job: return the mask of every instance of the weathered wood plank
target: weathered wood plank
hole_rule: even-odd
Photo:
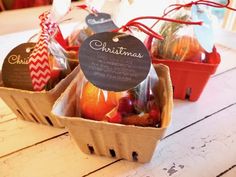
[[[167,135],[177,131],[213,113],[218,111],[227,106],[233,103],[236,103],[236,77],[234,77],[236,74],[236,69],[232,70],[217,76],[210,79],[198,101],[194,102],[189,102],[178,100],[174,100],[174,107],[172,119],[172,123],[167,131]]]
[[[236,89],[236,78],[231,76],[236,75],[236,70],[232,70],[218,76],[211,78],[206,88],[201,97],[197,102],[193,102],[179,101],[175,100],[175,106],[173,114],[173,118],[172,125],[166,134],[170,134],[176,131],[205,117],[206,116],[211,114],[235,102],[236,100],[235,87]],[[26,131],[24,128],[21,133],[17,137],[12,139],[19,139],[30,133],[35,136],[35,133],[31,133],[34,131]],[[48,135],[48,130],[40,131],[41,129],[36,128],[41,137],[41,134],[45,131]],[[60,152],[63,154],[57,154],[59,155],[53,160],[56,161],[66,152]],[[15,154],[22,154],[21,158],[25,158],[23,151]],[[13,158],[11,162],[17,163]],[[43,157],[46,162],[48,157]],[[106,164],[100,163],[100,167]],[[35,139],[35,142],[40,141]],[[37,127],[40,125],[33,125]],[[30,152],[34,155],[33,151]],[[222,87],[223,84],[226,87]],[[50,129],[51,131],[51,127],[47,127]],[[90,160],[91,156],[88,156]],[[87,170],[86,173],[90,173]],[[27,172],[23,173],[26,175]],[[52,140],[48,142],[49,144]],[[104,158],[99,158],[99,160]],[[185,131],[189,129],[183,130]],[[41,145],[35,146],[37,147]],[[52,161],[49,163],[53,163]],[[109,161],[112,162],[112,160]],[[55,171],[56,173],[56,168]]]
[[[233,70],[228,72],[221,75],[216,75],[212,78],[210,80],[201,97],[198,102],[193,103],[189,102],[181,101],[175,101],[175,107],[173,115],[173,120],[172,125],[169,130],[167,134],[170,134],[192,123],[197,121],[202,118],[217,111],[223,107],[235,102],[235,96],[234,92],[236,85],[236,79],[232,76],[236,74],[235,70]],[[16,132],[17,136],[4,142],[12,145],[15,139],[19,139],[26,136],[26,141],[22,144],[15,143],[13,147],[5,151],[1,143],[0,155],[4,155],[15,151],[16,150],[23,148],[57,135],[61,133],[55,133],[50,134],[47,130],[38,129],[39,125],[33,124],[35,125],[30,126],[31,128],[18,125],[14,126],[19,127],[15,129],[21,129],[22,131]],[[224,57],[222,60],[223,62],[227,58],[228,61],[226,63],[222,62],[216,74],[218,74],[228,70],[234,67],[234,60],[228,60],[228,57]],[[36,127],[38,134],[35,139],[31,139],[32,137],[29,138],[28,135],[33,135]],[[218,87],[226,84],[227,87]],[[13,122],[9,123],[10,125],[14,122],[19,122],[14,120]],[[195,115],[191,114],[193,109]],[[50,130],[49,132],[54,128],[48,127]],[[232,54],[228,54],[231,58],[232,58]],[[105,165],[102,162],[100,165],[101,166]],[[212,97],[209,100],[209,95]],[[0,109],[1,113],[2,115],[2,109]],[[29,124],[25,122],[24,124]],[[46,133],[41,133],[45,131]],[[98,159],[103,159],[102,157]],[[47,134],[48,136],[44,135]]]
[[[145,165],[126,162],[117,163],[106,168],[110,173],[99,172],[94,176],[114,176],[115,174],[135,176],[168,176],[182,176],[182,173],[188,174],[188,176],[192,176],[196,174],[196,176],[208,176],[213,174],[207,171],[208,166],[217,172],[225,169],[233,164],[228,162],[236,156],[232,153],[235,148],[235,142],[231,142],[235,136],[231,137],[227,134],[235,124],[232,125],[232,116],[236,117],[234,112],[230,115],[219,117],[223,112],[216,114],[207,119],[196,124],[164,140],[159,147],[159,152],[156,152],[153,162]],[[84,154],[74,145],[69,137],[65,136],[60,137],[23,150],[5,157],[0,158],[0,176],[6,177],[49,176],[81,176],[112,162],[114,160],[93,156],[88,156]],[[175,109],[173,115],[173,121],[168,133],[168,135],[203,118],[235,102],[235,96],[234,91],[236,86],[234,77],[236,71],[231,71],[221,75],[217,75],[236,66],[234,58],[235,54],[225,54],[215,76],[210,80],[202,96],[199,101],[195,103],[179,101],[175,101]],[[4,146],[8,145],[13,148],[11,152],[34,144],[60,134],[60,130],[55,130],[51,127],[43,128],[39,125],[33,124],[26,122],[13,120],[6,123],[6,122],[0,124],[0,153],[7,154],[4,151]],[[222,163],[220,157],[223,153],[227,154],[222,158]],[[195,166],[195,163],[197,167],[192,170],[191,167]],[[235,174],[233,170],[228,172]],[[204,133],[209,132],[207,137]],[[219,160],[221,164],[216,164]],[[112,166],[116,166],[115,171]],[[218,175],[214,172],[213,176]],[[189,146],[195,144],[197,146]],[[190,173],[191,169],[193,173]]]
[[[197,102],[193,103],[189,102],[178,101],[174,111],[172,125],[168,134],[172,133],[183,127],[199,120],[209,114],[220,109],[224,106],[226,106],[234,102],[236,96],[234,92],[236,85],[235,86],[236,81],[234,77],[230,77],[236,73],[236,72],[233,70],[228,72],[211,79],[208,90],[208,94],[211,95],[211,99],[206,95]],[[200,149],[200,146],[204,146],[203,142],[204,136],[200,138],[198,146],[194,147],[191,140],[185,140],[188,142],[182,142],[182,140],[174,140],[170,142],[171,143],[166,145],[162,142],[166,142],[173,137],[178,137],[185,132],[189,132],[183,136],[189,137],[194,136],[193,132],[194,133],[198,134],[202,128],[197,131],[192,129],[196,126],[202,125],[205,130],[209,129],[209,126],[216,125],[220,126],[220,124],[230,130],[235,127],[235,122],[232,121],[232,116],[231,119],[226,119],[231,116],[229,115],[235,115],[231,112],[227,112],[227,111],[232,108],[228,108],[226,112],[227,113],[223,118],[219,118],[219,113],[214,115],[203,121],[191,126],[191,128],[188,128],[176,134],[171,136],[165,140],[161,142],[159,147],[159,151],[154,154],[159,157],[157,158],[154,157],[154,162],[149,163],[152,165],[145,165],[148,169],[155,166],[156,160],[160,165],[166,164],[166,169],[166,174],[171,173],[171,170],[175,171],[176,168],[182,168],[182,164],[179,164],[180,166],[168,163],[170,167],[168,170],[167,162],[165,162],[166,156],[170,159],[173,154],[174,150],[168,150],[169,146],[172,146],[178,150],[181,149],[181,145],[193,147],[193,149]],[[35,156],[35,149],[42,149],[41,146],[48,147],[43,154],[45,153],[47,154],[52,142],[57,143],[58,139],[48,141],[31,148],[18,152],[7,157],[2,158],[4,163],[6,163],[4,159],[9,158],[11,163],[12,163],[18,168],[23,167],[21,168],[27,169],[28,168],[27,164],[18,163],[18,160],[14,158],[15,156],[21,158],[26,158],[25,152],[32,154],[28,156]],[[58,169],[52,165],[55,162],[60,161],[60,163],[65,156],[70,156],[70,152],[72,150],[65,149],[58,152],[52,160],[50,155],[41,155],[41,159],[49,164],[46,165],[55,170],[51,173],[52,172],[42,172],[44,176],[57,174]],[[80,158],[84,155],[88,158],[88,164],[91,158],[99,158],[98,163],[100,163],[96,168],[89,168],[87,171],[77,172],[83,175],[103,166],[114,160],[108,159],[105,164],[100,162],[100,161],[108,158],[90,156],[80,153],[79,148],[71,147],[75,153],[78,151],[78,155],[75,160]],[[78,167],[71,166],[70,164],[71,168],[60,168],[60,171],[67,176],[72,176]],[[130,170],[129,168],[133,168],[134,164],[135,168],[143,168],[143,165],[139,164],[132,163],[126,162],[121,162],[121,165],[118,164],[118,170],[123,164],[130,166],[125,170]],[[3,170],[9,171],[8,166],[4,166],[0,165],[0,171]],[[5,175],[11,176],[18,175],[13,172],[3,172],[7,174]],[[212,141],[212,139],[205,137],[205,144],[211,144],[207,141]],[[160,155],[165,150],[165,156],[160,158],[163,160],[159,163]],[[31,172],[27,170],[21,173],[25,176]],[[208,119],[214,121],[211,123],[201,124],[208,121]],[[117,166],[116,164],[112,164],[110,168],[114,171],[113,166]],[[225,125],[223,124],[228,121],[231,126]],[[75,163],[72,157],[71,162],[67,161],[67,163]],[[229,87],[218,87],[222,85],[226,85]],[[175,160],[176,158],[175,156],[172,161],[177,164]],[[192,151],[188,151],[187,153],[194,152],[196,156],[196,152]],[[64,138],[67,143],[71,141]],[[202,151],[203,155],[199,152],[201,156],[206,155]],[[41,163],[39,158],[37,164]],[[88,167],[82,165],[83,169]],[[233,143],[232,148],[236,149]],[[181,150],[181,154],[186,152]],[[151,172],[147,174],[151,177]],[[216,127],[220,130],[221,130],[221,127]],[[130,174],[135,173],[133,172],[128,172]],[[68,171],[72,171],[70,175]],[[19,138],[23,136],[20,134]],[[38,167],[32,167],[34,169]],[[234,110],[236,107],[233,106]],[[217,117],[213,119],[212,117]],[[226,164],[229,166],[231,164]],[[143,176],[145,174],[142,172]],[[214,147],[215,145],[211,146]],[[214,154],[213,152],[210,153]]]
[[[222,45],[218,45],[217,48],[218,51],[221,55],[221,62],[218,67],[216,73],[213,75],[215,75],[219,74],[236,67],[236,49],[229,48]]]
[[[225,110],[218,113],[179,133],[165,139],[161,141],[157,151],[154,156],[153,160],[147,164],[139,164],[130,162],[123,160],[116,163],[108,167],[94,173],[88,176],[94,177],[125,176],[134,177],[153,176],[190,177],[203,177],[216,176],[236,163],[236,123],[236,105],[234,105]],[[235,174],[234,170],[231,174]]]
[[[59,129],[47,126],[41,125],[16,119],[9,121],[0,124],[0,157],[21,149],[25,148],[25,147],[33,145],[37,143],[51,138],[52,137],[62,134],[67,131],[64,129]]]
[[[1,177],[63,177],[80,177],[105,165],[109,164],[116,160],[108,158],[87,155],[81,152],[79,149],[70,138],[70,137],[65,135],[59,137],[32,147],[3,158],[0,158],[0,171]]]
[[[216,177],[222,177],[220,176],[225,177],[235,177],[236,175],[236,164],[234,165]]]
[[[3,122],[8,121],[12,119],[15,119],[16,117],[16,116],[9,108],[0,97],[0,124]]]

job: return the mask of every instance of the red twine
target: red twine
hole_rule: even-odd
[[[128,22],[123,26],[115,30],[112,31],[115,32],[119,32],[117,31],[122,30],[127,31],[127,30],[131,31],[130,28],[131,27],[135,27],[139,30],[152,37],[162,40],[165,39],[162,36],[154,31],[149,27],[140,22],[137,21],[140,20],[149,19],[160,20],[172,22],[184,24],[195,25],[202,25],[202,22],[188,22],[180,20],[173,19],[161,17],[153,16],[141,16],[143,17],[138,17],[133,19]]]
[[[173,11],[178,10],[184,7],[192,7],[192,5],[202,5],[218,8],[226,8],[230,10],[236,11],[236,9],[228,6],[230,5],[230,0],[227,0],[226,4],[225,4],[214,2],[207,0],[196,0],[198,1],[193,1],[189,3],[185,4],[173,4],[169,6],[164,10],[164,15],[162,16],[165,16]],[[169,10],[169,11],[166,10],[170,9]]]
[[[218,8],[226,8],[230,10],[236,11],[236,9],[235,9],[231,7],[229,7],[230,3],[230,0],[227,0],[226,4],[225,4],[214,2],[207,0],[196,0],[198,1],[193,1],[189,3],[185,4],[174,4],[170,5],[165,9],[162,17],[164,17],[170,13],[176,10],[180,10],[181,8],[188,7],[192,7],[192,5],[204,5],[213,7]],[[153,28],[159,21],[158,19],[152,26],[151,28]]]
[[[88,5],[82,4],[83,5],[79,5],[75,6],[75,7],[85,10],[89,13],[96,15],[98,12],[94,7],[90,8]]]
[[[29,58],[29,67],[30,73],[32,80],[33,89],[36,91],[41,91],[45,86],[51,77],[51,71],[48,59],[49,53],[48,49],[48,45],[50,38],[51,35],[55,34],[55,33],[59,28],[57,24],[58,23],[52,22],[52,21],[50,12],[49,13],[48,11],[39,16],[39,18],[41,21],[40,25],[41,29],[41,33],[39,39],[34,48],[34,49]]]

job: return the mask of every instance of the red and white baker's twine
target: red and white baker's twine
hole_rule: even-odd
[[[40,15],[39,18],[41,21],[40,25],[41,29],[41,33],[39,39],[34,48],[34,49],[29,58],[29,67],[30,73],[32,80],[33,89],[36,91],[40,91],[44,89],[47,83],[51,77],[51,71],[48,59],[49,55],[48,44],[49,44],[50,36],[52,36],[56,31],[58,27],[57,23],[53,22],[52,21],[50,12],[47,11]]]

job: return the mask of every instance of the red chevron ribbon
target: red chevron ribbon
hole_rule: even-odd
[[[36,91],[40,91],[44,89],[45,86],[51,77],[51,71],[48,59],[49,55],[48,44],[51,36],[55,34],[59,28],[57,24],[58,23],[52,22],[52,21],[50,12],[44,12],[43,14],[38,17],[41,21],[40,25],[41,27],[41,33],[39,39],[34,48],[34,49],[29,58],[29,67],[30,73],[32,80],[33,89]]]

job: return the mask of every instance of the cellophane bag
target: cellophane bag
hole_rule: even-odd
[[[85,18],[84,21],[79,21],[74,28],[73,32],[72,32],[68,38],[68,45],[71,46],[80,46],[81,43],[88,37],[94,34],[95,32],[90,28],[86,22]],[[82,10],[84,10],[88,12],[90,13],[87,16],[91,15],[91,13],[96,16],[97,16],[98,11],[100,11],[105,4],[110,2],[102,1],[96,1],[86,0],[85,2],[87,3],[80,5],[79,5],[75,7],[77,11]],[[86,5],[87,4],[89,5]]]
[[[80,46],[83,41],[88,37],[94,34],[94,33],[85,23],[81,22],[82,23],[79,23],[75,26],[73,31],[72,32],[68,37],[68,46]]]
[[[78,22],[70,36],[68,38],[68,45],[71,46],[80,46],[83,41],[92,35],[96,33],[106,32],[107,31],[111,31],[114,29],[118,28],[113,22],[111,14],[103,12],[98,12],[95,7],[94,9],[91,5],[90,7],[86,5],[80,5],[82,6],[77,6],[77,8],[85,10],[89,12],[88,14],[82,22]]]
[[[66,51],[52,36],[49,41],[48,47],[48,51],[49,55],[48,56],[48,60],[51,71],[51,77],[45,87],[45,90],[49,90],[55,87],[55,85],[68,75],[78,64],[78,60],[77,57],[74,52]]]
[[[202,47],[197,38],[195,34],[194,27],[196,25],[180,24],[182,23],[172,22],[159,22],[158,25],[157,29],[160,34],[164,37],[164,40],[155,40],[153,41],[151,51],[154,57],[161,59],[168,59],[178,61],[183,61],[202,62],[206,62],[207,58],[206,57],[206,50]],[[175,11],[169,16],[168,17],[173,19],[178,20],[189,22],[193,21],[192,17],[191,10],[190,8],[183,8],[183,9],[176,12]]]
[[[103,90],[95,86],[87,80],[82,71],[80,71],[80,81],[77,86],[76,99],[76,108],[77,116],[87,119],[90,119],[100,121],[106,121],[114,123],[119,123],[129,125],[158,127],[161,123],[160,116],[161,112],[159,102],[157,95],[155,91],[159,80],[156,72],[153,66],[151,65],[149,73],[144,81],[135,87],[125,91],[119,92],[109,91]]]

